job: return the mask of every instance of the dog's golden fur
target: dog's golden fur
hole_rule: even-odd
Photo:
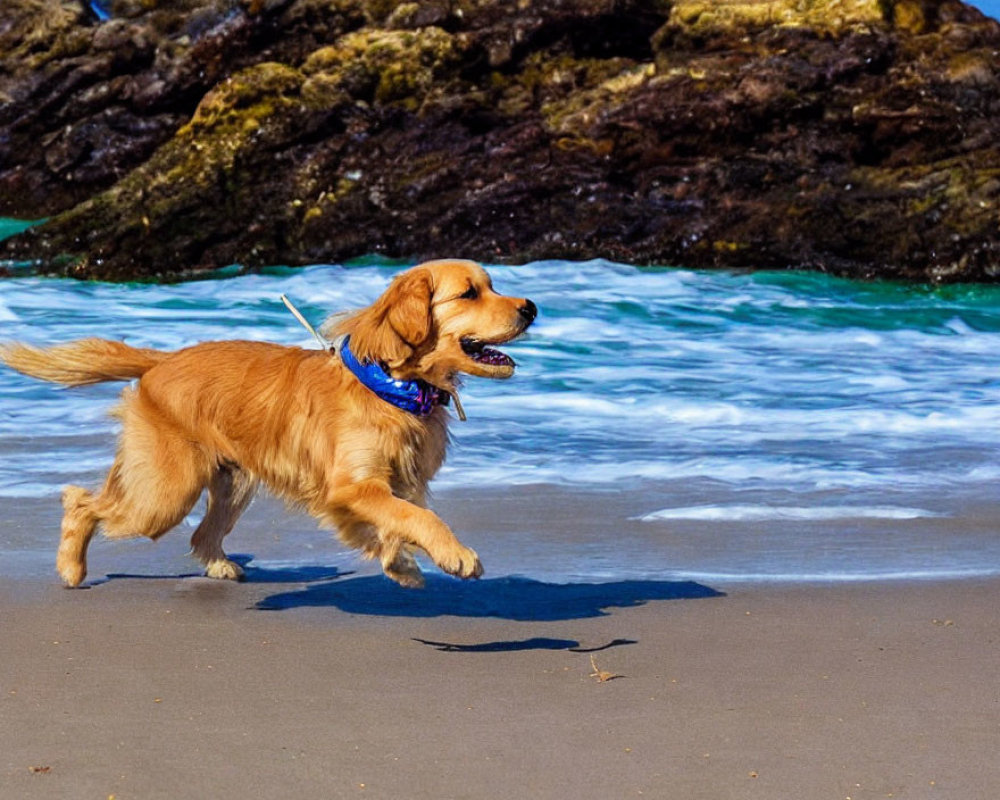
[[[206,342],[174,352],[141,349],[98,338],[42,349],[16,343],[0,347],[0,360],[28,375],[70,385],[139,378],[137,385],[125,389],[117,413],[123,425],[118,451],[102,490],[96,493],[71,485],[63,493],[64,515],[56,568],[67,586],[76,586],[85,578],[87,546],[98,527],[110,538],[145,536],[156,539],[181,522],[207,488],[207,512],[191,538],[192,551],[213,578],[239,579],[242,569],[226,557],[221,544],[261,483],[279,496],[308,510],[320,523],[335,528],[343,542],[379,559],[386,575],[406,586],[421,586],[424,580],[413,554],[422,549],[444,571],[463,578],[478,577],[483,569],[476,553],[459,542],[445,523],[425,506],[426,488],[445,458],[448,412],[440,407],[420,418],[379,399],[328,352],[247,341]],[[504,378],[513,373],[512,363],[475,360],[462,342],[505,343],[524,331],[537,313],[531,301],[498,295],[482,267],[466,260],[424,263],[400,275],[372,306],[328,323],[330,334],[348,334],[354,355],[381,363],[394,379],[420,379],[452,393],[458,373]]]

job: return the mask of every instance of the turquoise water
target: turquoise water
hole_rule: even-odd
[[[39,221],[19,220],[4,218],[0,218],[0,240],[7,238],[31,227]]]
[[[507,348],[520,367],[509,382],[469,379],[462,397],[470,422],[453,424],[454,446],[434,488],[460,531],[474,527],[477,550],[492,551],[491,574],[514,573],[555,580],[595,580],[658,576],[716,580],[845,580],[982,575],[1000,572],[1000,498],[996,492],[1000,438],[1000,289],[974,286],[940,288],[855,282],[815,274],[711,272],[640,268],[597,261],[584,263],[549,262],[491,268],[498,290],[534,299],[542,313],[528,336]],[[284,292],[315,322],[331,312],[367,304],[378,295],[399,267],[369,264],[351,267],[321,265],[170,286],[105,284],[27,277],[0,281],[0,338],[51,344],[85,336],[120,338],[137,345],[176,349],[204,339],[246,338],[312,346],[308,336],[277,299]],[[62,389],[3,370],[0,374],[0,503],[30,503],[58,514],[58,487],[67,482],[97,483],[112,458],[115,424],[106,414],[120,386]],[[514,511],[474,516],[467,497],[495,498],[490,508]],[[20,537],[17,544],[0,532],[0,548],[32,550]],[[53,538],[47,532],[37,547],[48,563]],[[324,537],[309,525],[300,525],[302,542]],[[281,558],[295,560],[303,552],[298,545],[283,548]]]

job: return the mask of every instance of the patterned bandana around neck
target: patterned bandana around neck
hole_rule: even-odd
[[[338,351],[344,364],[363,385],[383,400],[414,415],[422,417],[429,415],[437,405],[447,406],[450,398],[448,393],[422,380],[417,379],[407,381],[394,379],[389,375],[375,362],[368,361],[361,363],[349,349],[349,337],[345,337],[339,346]]]

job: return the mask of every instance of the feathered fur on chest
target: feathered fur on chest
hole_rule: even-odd
[[[448,441],[447,426],[447,413],[443,410],[437,410],[415,424],[409,425],[407,434],[403,436],[396,435],[385,454],[391,471],[390,484],[397,496],[412,500],[423,500],[427,485],[444,463]]]

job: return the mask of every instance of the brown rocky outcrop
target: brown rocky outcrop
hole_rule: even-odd
[[[0,215],[49,220],[1,244],[0,257],[48,272],[113,280],[185,277],[229,265],[304,264],[374,254],[412,258],[458,254],[487,261],[603,257],[635,263],[818,269],[859,277],[900,277],[937,281],[998,279],[1000,267],[1000,25],[957,0],[759,0],[755,2],[636,0],[193,0],[121,0],[112,3],[113,19],[99,24],[80,4],[53,0],[8,0],[0,29]]]

